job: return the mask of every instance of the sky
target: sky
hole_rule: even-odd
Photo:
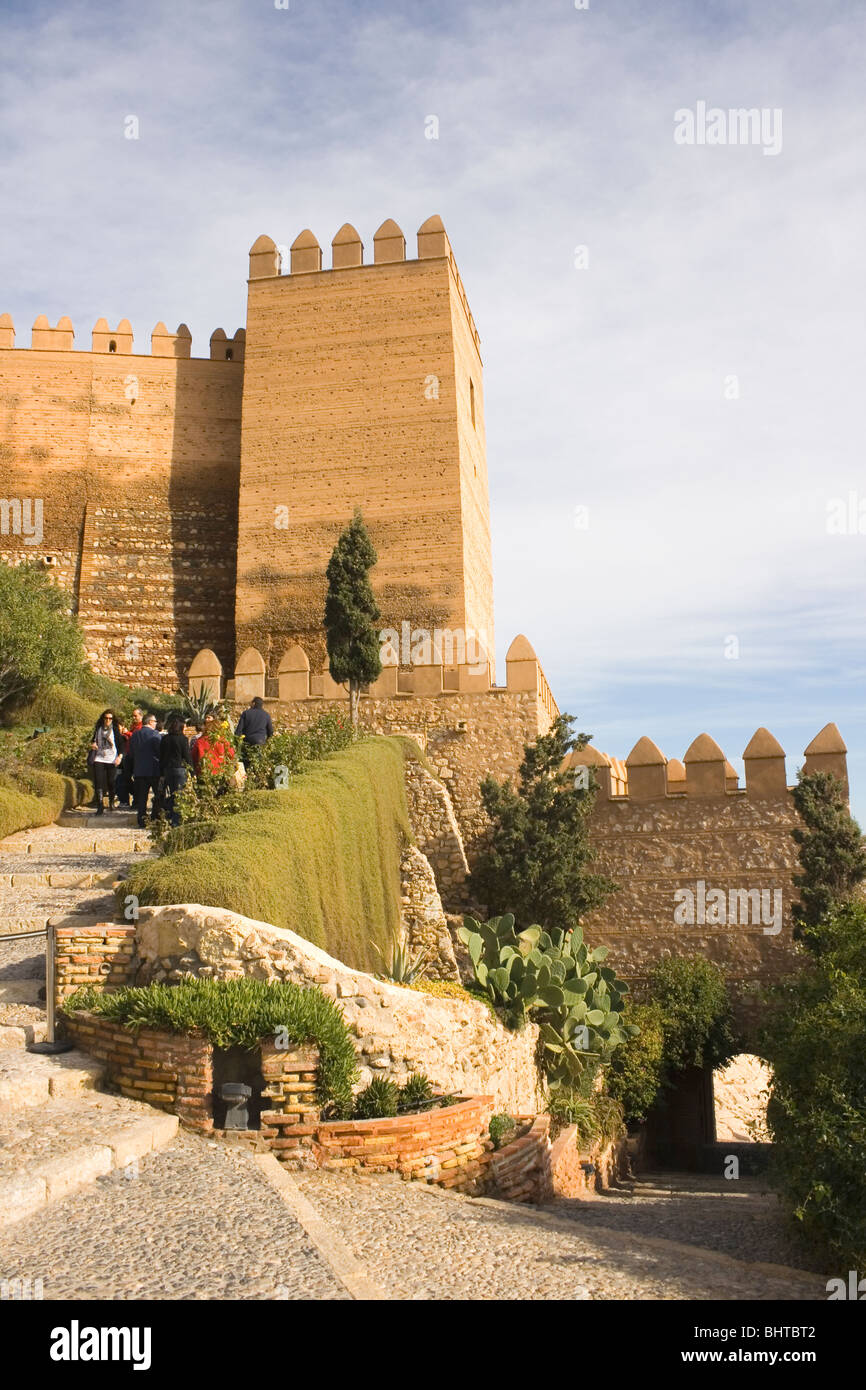
[[[523,631],[534,645],[559,704],[605,751],[622,758],[643,734],[675,758],[707,730],[735,765],[756,727],[766,725],[784,746],[792,782],[807,742],[831,719],[848,743],[854,813],[866,820],[866,470],[864,464],[866,109],[863,94],[866,7],[858,0],[678,0],[540,0],[388,4],[339,0],[147,0],[66,0],[62,6],[3,0],[0,168],[5,196],[0,231],[0,310],[12,313],[23,346],[36,315],[70,315],[83,348],[98,317],[131,319],[141,350],[157,320],[191,327],[194,355],[207,355],[210,332],[244,324],[248,248],[262,231],[284,244],[310,226],[324,247],[346,220],[358,227],[369,253],[375,228],[393,216],[414,252],[414,231],[433,212],[443,217],[482,339],[500,680],[512,636]],[[726,113],[740,108],[762,112],[764,128],[742,129]]]

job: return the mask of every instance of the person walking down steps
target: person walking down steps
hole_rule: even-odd
[[[92,739],[89,761],[92,769],[97,814],[101,816],[104,812],[103,799],[107,792],[109,812],[114,808],[116,770],[121,760],[122,752],[119,730],[116,726],[114,712],[108,708],[101,715],[95,727]]]

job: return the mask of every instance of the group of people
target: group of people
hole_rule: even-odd
[[[205,764],[214,775],[237,758],[227,727],[219,723],[215,714],[206,714],[203,725],[195,725],[195,736],[188,736],[184,719],[179,713],[169,716],[166,727],[156,714],[145,714],[137,707],[127,729],[111,709],[104,710],[94,728],[88,761],[94,780],[94,800],[97,814],[104,814],[104,800],[107,796],[109,810],[135,808],[139,827],[145,828],[149,801],[152,821],[164,813],[172,825],[180,824],[176,800],[191,773],[199,776]],[[262,746],[273,734],[273,725],[260,697],[256,697],[240,718],[235,733],[243,741],[241,746]]]

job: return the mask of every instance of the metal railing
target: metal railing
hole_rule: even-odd
[[[56,989],[56,942],[55,929],[51,923],[47,922],[45,927],[18,933],[0,933],[0,946],[3,942],[44,936],[46,938],[45,999],[47,1024],[45,1043],[31,1042],[29,1051],[55,1052],[69,1049],[72,1045],[56,1039],[55,1031],[56,1015],[55,993]]]

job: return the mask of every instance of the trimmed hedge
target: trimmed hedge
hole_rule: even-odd
[[[92,795],[91,782],[42,769],[28,768],[17,773],[15,777],[8,775],[0,775],[0,839],[18,831],[49,824],[56,820],[62,811],[80,804]]]
[[[223,980],[188,978],[171,987],[163,984],[122,988],[112,993],[103,993],[90,986],[78,990],[65,1001],[62,1009],[68,1014],[85,1011],[116,1021],[134,1032],[144,1027],[175,1033],[203,1032],[216,1048],[255,1048],[264,1039],[276,1039],[279,1034],[288,1045],[315,1045],[319,1052],[317,1099],[321,1105],[332,1101],[343,1107],[351,1106],[353,1085],[358,1075],[354,1045],[340,1008],[316,987],[253,979]]]
[[[401,740],[377,736],[304,768],[293,777],[288,789],[255,792],[248,796],[251,808],[195,828],[201,842],[136,866],[117,892],[120,905],[131,892],[142,905],[197,904],[222,907],[254,919],[291,930],[352,968],[373,972],[380,967],[374,944],[386,954],[399,929],[401,900],[400,863],[402,845],[409,836]]]

